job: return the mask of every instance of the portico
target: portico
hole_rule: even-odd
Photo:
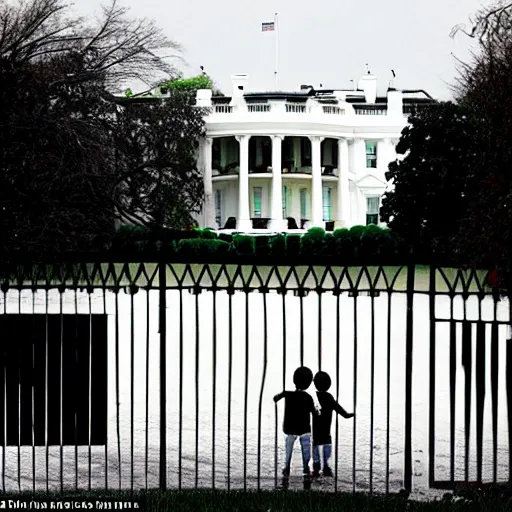
[[[277,134],[266,136],[248,134],[234,135],[238,148],[239,162],[233,162],[232,172],[221,172],[214,168],[213,148],[217,145],[217,160],[224,162],[230,159],[222,156],[227,147],[226,138],[207,137],[201,144],[203,158],[205,199],[204,216],[205,225],[219,229],[223,228],[229,216],[236,218],[236,230],[244,232],[254,230],[256,224],[274,232],[286,232],[295,221],[298,229],[313,227],[327,228],[326,222],[336,227],[348,225],[350,213],[349,168],[348,142],[346,138],[335,139],[314,135],[306,137]],[[215,211],[223,209],[215,201],[222,201],[222,194],[214,194],[214,190],[227,191],[232,202],[234,185],[236,188],[236,211],[231,204],[230,215],[215,215]],[[263,141],[268,136],[271,155],[262,155]],[[285,142],[287,151],[283,154]]]
[[[385,178],[389,163],[396,158],[395,148],[412,105],[417,109],[435,101],[423,91],[404,91],[388,88],[386,96],[378,96],[376,77],[367,73],[356,89],[315,90],[310,86],[302,86],[296,92],[248,92],[248,75],[234,75],[232,96],[213,97],[210,90],[198,90],[196,104],[205,108],[206,137],[200,144],[200,164],[204,179],[204,207],[198,221],[201,226],[243,232],[279,232],[320,227],[329,230],[367,223],[380,223],[379,210],[382,196],[389,185]]]

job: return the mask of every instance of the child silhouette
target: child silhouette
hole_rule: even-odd
[[[274,401],[277,402],[283,398],[285,399],[285,406],[283,426],[283,431],[286,436],[286,462],[283,471],[284,482],[286,483],[290,473],[290,467],[294,443],[299,437],[302,451],[304,483],[305,487],[309,486],[310,477],[311,439],[311,414],[319,415],[313,399],[305,390],[309,388],[313,379],[313,375],[310,369],[306,367],[299,367],[294,373],[293,380],[296,387],[296,391],[284,391],[274,396]]]
[[[333,410],[345,418],[350,418],[354,417],[354,413],[348,413],[338,404],[334,398],[328,391],[331,385],[331,380],[329,376],[326,372],[319,371],[314,378],[314,383],[317,390],[317,396],[321,409],[320,415],[313,417],[313,476],[317,478],[320,474],[321,465],[320,456],[320,446],[323,446],[323,476],[333,476],[332,470],[329,465],[329,460],[331,455],[332,449],[331,427]]]

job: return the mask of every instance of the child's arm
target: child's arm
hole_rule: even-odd
[[[273,398],[274,402],[276,402],[276,403],[280,400],[285,397],[285,393],[284,391],[280,393],[275,395]]]
[[[334,410],[344,418],[348,419],[353,417],[356,415],[353,413],[349,413],[342,408],[336,401],[333,396],[333,406]]]

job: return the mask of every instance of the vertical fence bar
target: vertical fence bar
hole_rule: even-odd
[[[135,287],[130,287],[130,306],[131,310],[130,315],[130,434],[130,471],[131,479],[130,489],[132,498],[133,498],[134,484],[134,391],[135,387],[134,382],[134,356],[135,342],[134,340],[135,336],[134,313],[134,299]]]
[[[166,355],[166,334],[167,284],[166,279],[167,275],[165,262],[161,260],[158,265],[159,279],[159,322],[160,344],[159,348],[160,368],[160,405],[160,444],[159,467],[159,487],[162,491],[167,489],[167,412],[166,406],[167,402],[166,375],[167,362]],[[182,338],[180,338],[180,433],[179,456],[179,483],[181,488],[181,442],[182,420],[182,350]],[[180,336],[182,336],[182,298],[180,289]]]
[[[179,374],[179,417],[178,450],[178,487],[181,491],[182,485],[182,457],[183,449],[182,445],[183,431],[183,349],[184,345],[183,324],[183,290],[180,286],[179,291],[179,308],[180,312],[179,321],[179,339],[180,351]]]
[[[318,368],[320,372],[322,369],[322,293],[323,293],[321,289],[318,289],[317,294],[318,292]]]
[[[492,407],[492,420],[493,442],[493,482],[496,483],[497,479],[497,469],[498,431],[498,389],[499,367],[499,338],[498,323],[494,321],[491,327],[491,385]]]
[[[7,438],[7,359],[8,355],[7,350],[7,344],[4,338],[2,350],[3,358],[3,399],[3,431],[2,462],[2,487],[4,494],[6,491],[6,460]],[[7,302],[8,286],[6,283],[5,287],[2,287],[4,304],[3,305],[3,310],[4,320],[6,319],[5,315],[7,314]],[[48,481],[48,472],[47,474],[47,483]]]
[[[48,389],[49,381],[48,383],[49,367],[49,344],[48,305],[48,287],[45,287],[45,391],[44,395],[45,405],[45,414],[44,418],[45,424],[45,457],[46,479],[46,492],[49,493],[49,447],[48,432],[49,428],[48,405]]]
[[[243,468],[244,488],[244,492],[247,488],[247,429],[248,407],[248,398],[249,366],[249,292],[246,288],[245,293],[245,372],[244,395],[244,459]]]
[[[388,311],[387,322],[387,353],[386,358],[387,362],[387,366],[386,370],[387,374],[386,391],[386,494],[389,494],[389,478],[390,456],[390,387],[391,379],[390,381],[391,367],[391,323],[392,301],[392,292],[390,288],[388,291],[388,303],[387,307]]]
[[[454,307],[453,302],[454,298],[452,293],[450,296],[450,354],[449,358],[450,378],[450,477],[451,485],[454,486],[455,474],[455,423],[456,379],[456,323],[453,318],[453,311]]]
[[[430,325],[429,348],[429,440],[429,486],[433,487],[435,479],[435,401],[436,379],[436,311],[436,267],[431,264],[429,274],[429,313]]]
[[[465,432],[465,482],[469,481],[469,465],[470,443],[471,409],[471,393],[472,371],[472,325],[470,322],[464,321],[462,330],[462,365],[464,370],[465,384],[465,402],[464,406],[465,412],[465,424],[464,428]],[[464,320],[466,319],[466,302],[464,299]]]
[[[356,289],[352,289],[354,300],[354,356],[353,373],[354,377],[353,402],[354,403],[353,408],[355,415],[353,425],[353,448],[352,452],[353,460],[352,476],[353,484],[353,493],[356,493],[356,466],[357,444],[356,440],[357,428],[357,420],[358,416],[356,412],[357,410],[357,375],[358,364],[357,343],[358,339],[357,316],[357,301],[358,293]]]
[[[298,291],[299,295],[300,313],[300,365],[304,367],[304,302],[304,292],[303,288],[299,288]],[[283,287],[283,325],[285,326],[286,318],[285,315],[285,303],[286,291]],[[286,359],[286,352],[285,350],[283,358]],[[285,382],[283,385],[283,391],[285,388]],[[282,330],[287,331],[284,326]],[[283,372],[283,379],[285,379],[285,375]]]
[[[267,292],[266,288],[261,290],[263,301],[263,371],[262,378],[259,401],[258,418],[258,451],[257,474],[257,480],[258,492],[261,488],[261,438],[262,410],[263,398],[267,368],[267,331],[268,327],[267,310]]]
[[[230,490],[231,476],[231,426],[232,404],[232,381],[233,367],[232,363],[233,347],[233,321],[232,298],[234,294],[234,289],[230,287],[227,291],[228,295],[228,357],[229,358],[228,365],[228,407],[227,430],[227,472],[228,478],[227,485],[227,489]]]
[[[213,323],[212,327],[213,329],[212,344],[213,342],[212,351],[212,394],[212,447],[212,488],[215,489],[215,470],[216,440],[215,436],[216,430],[216,391],[217,369],[217,293],[215,289],[213,291]]]
[[[370,403],[371,401],[370,410],[370,472],[369,491],[371,495],[373,492],[373,462],[374,440],[374,413],[375,391],[375,304],[375,300],[373,286],[370,287],[371,319],[371,361],[370,376],[371,380],[370,387]]]
[[[116,427],[117,435],[118,469],[118,489],[121,490],[122,484],[122,472],[121,449],[120,426],[120,371],[119,367],[120,363],[119,340],[119,289],[117,285],[114,291],[115,295],[115,355],[116,367],[115,371],[116,387]]]
[[[75,400],[79,400],[78,382],[79,364],[79,356],[78,333],[78,291],[75,286],[74,295],[75,317],[75,353],[74,362],[75,366],[74,377],[74,386]],[[74,403],[74,436],[75,444],[74,448],[75,454],[75,490],[78,490],[78,419],[77,402]]]
[[[108,442],[106,442],[104,450],[105,458],[105,489],[108,490]],[[106,295],[107,291],[104,281],[102,284],[102,291],[103,311],[103,315],[107,315]],[[107,388],[108,390],[108,384],[109,380],[108,375],[108,355],[107,358],[107,377],[106,375]],[[108,411],[109,403],[107,399],[107,419],[108,417]],[[108,319],[107,321],[107,330],[108,328]],[[108,351],[108,344],[107,349]]]
[[[339,367],[340,361],[340,339],[341,335],[340,330],[340,297],[341,291],[335,288],[334,292],[336,296],[336,402],[339,403],[339,385],[340,371]],[[336,452],[335,467],[335,484],[334,489],[336,493],[338,490],[338,467],[339,445],[339,415],[336,413],[336,424],[335,429],[336,435],[335,454]]]
[[[21,380],[22,382],[21,375],[22,368],[21,366],[20,347],[18,346],[17,356],[18,372],[19,377],[18,388],[18,449],[17,453],[18,463],[18,488],[21,493]],[[21,314],[21,298],[22,288],[20,285],[19,289],[18,302],[18,313]]]
[[[35,494],[36,471],[35,442],[35,387],[34,385],[36,372],[35,371],[36,360],[35,353],[36,348],[35,346],[36,340],[35,321],[35,301],[36,289],[32,287],[32,341],[31,346],[32,352],[31,385],[31,418],[32,422],[31,429],[32,459],[32,479],[33,477],[32,489]]]
[[[63,296],[65,289],[63,285],[59,290],[60,294],[60,370],[59,368],[60,376],[59,386],[60,396],[60,400],[59,404],[60,410],[60,429],[59,433],[60,447],[60,491],[63,492],[63,354],[64,332],[63,303]]]
[[[282,389],[285,390],[286,388],[286,369],[287,347],[287,328],[286,305],[286,290],[282,287],[282,322],[283,344],[283,372],[282,381],[283,379]],[[302,294],[300,297],[301,311],[300,309],[301,321],[301,336],[300,340],[301,346],[301,366],[303,366],[303,321],[302,298]]]
[[[195,308],[195,399],[196,403],[195,412],[195,488],[198,489],[198,469],[199,447],[199,359],[200,337],[199,308],[199,296],[200,290],[197,286],[194,290]]]
[[[145,387],[145,488],[148,489],[148,463],[149,441],[149,369],[150,347],[150,286],[148,285],[146,292],[146,364]]]
[[[93,337],[92,316],[92,305],[91,298],[92,290],[88,290],[89,320],[89,342],[88,365],[88,490],[91,491],[92,483],[92,446],[91,448],[92,436],[92,341]]]
[[[413,340],[413,311],[414,295],[415,273],[415,264],[409,264],[407,268],[407,298],[406,327],[406,351],[405,384],[405,433],[404,462],[404,487],[409,493],[412,489],[412,386]]]
[[[477,480],[480,484],[482,481],[483,449],[483,421],[484,411],[485,389],[485,323],[480,320],[477,324],[476,355],[476,385],[477,417],[476,429],[477,435]]]

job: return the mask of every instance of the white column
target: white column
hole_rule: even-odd
[[[338,166],[337,201],[336,228],[349,227],[350,223],[351,212],[349,182],[348,176],[349,168],[349,164],[348,143],[346,139],[339,139],[338,144]]]
[[[282,215],[283,208],[282,187],[282,142],[285,137],[274,135],[272,138],[272,195],[271,218],[271,222],[270,229],[279,232],[283,231],[287,229],[287,224]]]
[[[207,137],[202,144],[202,152],[203,150],[202,158],[203,162],[204,196],[204,227],[208,227],[215,228],[213,198],[212,167],[212,150],[213,140],[211,137]]]
[[[246,135],[239,136],[235,136],[240,145],[240,165],[238,187],[238,207],[237,230],[246,232],[252,230],[252,224],[250,219],[249,202],[249,142],[250,136]]]
[[[323,221],[323,212],[322,205],[323,207],[321,164],[321,142],[323,141],[323,137],[314,136],[310,137],[312,147],[312,192],[311,227],[325,227],[325,223]]]

